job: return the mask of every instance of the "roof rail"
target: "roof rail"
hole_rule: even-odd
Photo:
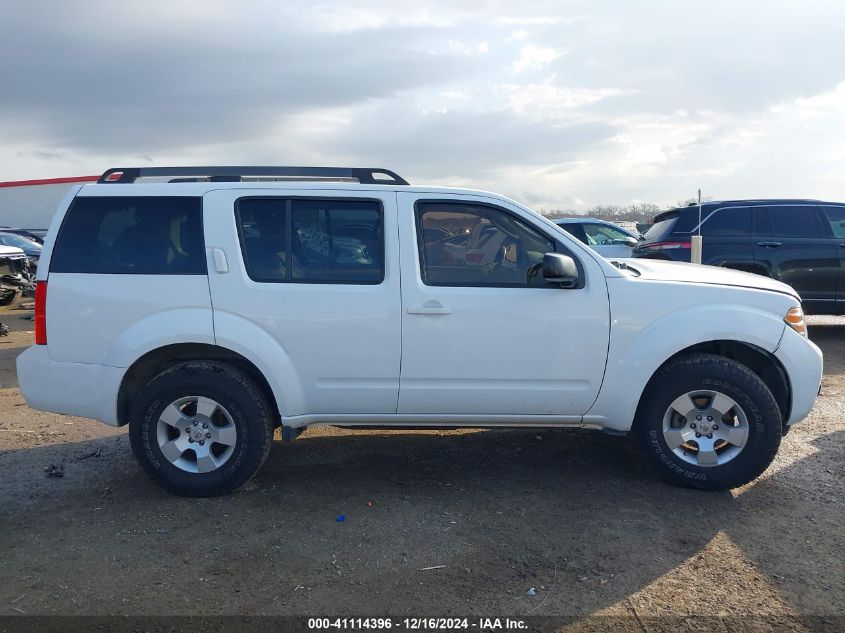
[[[354,180],[361,184],[409,185],[408,182],[390,170],[379,168],[309,167],[270,166],[203,166],[199,167],[153,167],[131,168],[111,168],[104,172],[97,182],[110,184],[133,183],[140,178],[164,178],[173,177],[167,182],[238,182],[253,180],[326,180],[343,181]]]

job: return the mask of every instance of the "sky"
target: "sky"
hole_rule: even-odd
[[[237,164],[366,166],[392,169],[414,184],[454,185],[497,191],[541,211],[645,203],[666,206],[693,197],[699,187],[707,198],[802,197],[845,201],[845,2],[696,0],[463,2],[459,0],[342,2],[145,0],[139,3],[0,0],[0,181],[97,174],[112,166]]]

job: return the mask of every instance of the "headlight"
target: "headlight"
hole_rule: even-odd
[[[807,337],[807,330],[804,318],[804,314],[800,306],[796,306],[789,310],[783,319],[785,323],[802,336]]]

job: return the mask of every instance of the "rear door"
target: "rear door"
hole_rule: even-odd
[[[839,254],[823,225],[819,209],[814,205],[771,205],[756,208],[754,250],[756,261],[766,269],[772,277],[790,285],[798,292],[803,301],[814,303],[831,303],[835,301],[840,265]]]
[[[209,248],[209,279],[214,310],[214,327],[218,343],[239,350],[237,346],[251,346],[250,352],[291,374],[276,377],[288,397],[282,416],[333,414],[395,414],[398,399],[401,325],[395,193],[388,191],[309,191],[259,188],[251,189],[209,191],[204,200],[206,241]]]
[[[398,193],[402,253],[402,365],[399,413],[411,415],[483,415],[488,423],[493,416],[583,416],[598,395],[605,366],[609,333],[609,309],[607,288],[602,269],[588,254],[576,253],[584,282],[581,288],[563,289],[542,279],[542,260],[544,252],[566,250],[555,231],[531,223],[515,209],[483,197],[473,200],[463,196]]]
[[[716,210],[706,217],[701,226],[701,231],[703,248],[702,255],[702,263],[717,266],[731,268],[746,269],[754,264],[754,253],[751,242],[752,215],[750,207],[723,207]]]

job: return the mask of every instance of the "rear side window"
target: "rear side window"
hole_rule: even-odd
[[[717,210],[705,220],[701,226],[701,232],[703,236],[720,237],[747,237],[751,232],[751,209],[747,207],[737,207],[733,208],[725,208]]]
[[[817,219],[816,207],[811,206],[768,206],[768,213],[773,236],[801,238],[823,238]]]
[[[51,258],[50,271],[58,273],[181,275],[207,274],[207,269],[202,223],[202,200],[198,197],[76,197],[62,223]]]
[[[245,198],[237,202],[236,213],[246,270],[251,279],[260,282],[338,283],[343,284],[377,284],[384,280],[384,255],[383,212],[379,202],[369,200]]]

